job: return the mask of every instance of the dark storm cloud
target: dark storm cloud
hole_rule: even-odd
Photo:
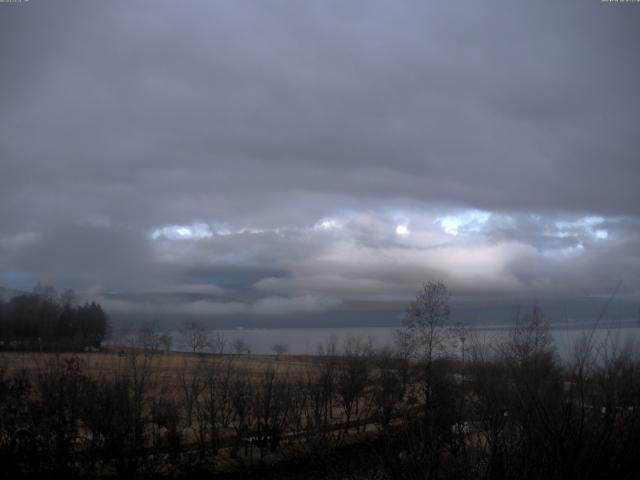
[[[131,229],[90,225],[61,224],[25,240],[15,251],[12,261],[8,263],[14,271],[30,272],[35,277],[51,283],[60,282],[82,287],[91,286],[103,286],[111,288],[130,288],[140,286],[139,282],[144,276],[153,278],[153,270],[149,239]]]
[[[463,292],[567,291],[578,287],[598,292],[622,277],[630,293],[640,292],[640,281],[630,268],[639,264],[639,150],[640,10],[635,5],[592,2],[276,2],[134,1],[94,2],[32,0],[28,3],[0,5],[0,213],[0,271],[52,278],[86,278],[86,284],[125,290],[200,289],[204,283],[226,289],[229,302],[257,302],[266,294],[306,309],[328,305],[314,299],[380,295],[410,292],[426,276],[439,276]],[[463,219],[475,210],[489,216],[471,223]],[[163,234],[182,227],[182,240]],[[184,229],[204,224],[198,237]]]

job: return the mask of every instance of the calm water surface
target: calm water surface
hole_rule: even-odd
[[[353,336],[372,343],[374,347],[379,348],[393,344],[394,332],[398,327],[366,327],[364,328],[300,328],[219,330],[226,340],[227,350],[231,351],[231,343],[238,338],[244,340],[255,354],[273,354],[273,345],[282,343],[288,347],[288,354],[316,354],[319,345],[334,339],[341,345],[348,337]],[[572,325],[570,326],[555,326],[549,331],[561,356],[565,358],[571,354],[576,343],[587,336],[592,335],[595,343],[622,346],[629,342],[640,342],[640,327],[634,325],[625,327],[592,329]],[[508,337],[511,327],[479,327],[472,329],[472,334],[480,343],[495,343]],[[171,332],[173,339],[173,349],[177,351],[188,351],[189,349],[178,331]]]

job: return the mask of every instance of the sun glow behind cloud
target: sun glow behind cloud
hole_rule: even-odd
[[[471,209],[473,210],[467,210],[460,213],[452,214],[437,218],[434,222],[435,223],[439,224],[444,232],[450,235],[457,236],[461,231],[470,232],[476,232],[480,230],[482,226],[489,220],[490,216],[489,212]]]
[[[406,237],[410,235],[411,233],[407,225],[401,224],[397,225],[395,231],[396,235],[400,236],[401,237]]]
[[[326,218],[319,221],[315,224],[313,228],[317,230],[325,230],[323,231],[331,230],[335,230],[341,228],[340,225],[337,220],[330,218]]]
[[[155,240],[162,238],[165,238],[171,240],[180,240],[203,239],[210,238],[214,235],[208,224],[202,222],[198,222],[190,225],[171,225],[162,227],[155,230],[151,233],[151,237]]]

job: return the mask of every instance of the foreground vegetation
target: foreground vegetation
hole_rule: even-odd
[[[640,466],[640,359],[636,350],[607,342],[595,344],[589,335],[576,345],[571,361],[559,360],[539,309],[518,317],[508,340],[484,346],[466,328],[445,329],[448,316],[447,293],[441,284],[427,284],[411,307],[394,349],[378,351],[355,337],[322,345],[315,357],[179,354],[160,353],[156,348],[105,353],[65,354],[6,353],[0,371],[0,465],[11,478],[24,475],[175,477],[268,478],[440,479],[639,478]]]

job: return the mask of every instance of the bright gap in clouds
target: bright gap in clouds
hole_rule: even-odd
[[[592,280],[593,259],[612,238],[605,226],[615,232],[620,219],[591,216],[546,214],[440,208],[385,208],[358,210],[327,211],[325,215],[284,225],[274,222],[257,228],[230,223],[196,221],[165,225],[151,231],[149,235],[159,243],[155,252],[160,262],[171,262],[174,268],[184,265],[200,265],[204,272],[211,271],[210,281],[226,288],[242,314],[255,315],[256,298],[272,298],[259,307],[270,306],[272,315],[327,311],[347,301],[374,301],[392,294],[410,296],[420,281],[431,276],[443,277],[455,291],[467,294],[489,290],[510,295],[524,291],[535,285],[540,293],[560,291],[568,279],[585,278],[580,285],[589,290],[606,288]],[[228,270],[231,260],[249,270],[256,268],[256,275]],[[228,313],[229,304],[223,291],[215,301],[224,303],[222,311]],[[193,282],[203,282],[199,276]]]
[[[477,210],[468,210],[457,214],[449,215],[437,218],[434,223],[439,223],[444,232],[450,235],[457,236],[461,231],[476,232],[480,230],[481,226],[487,222],[491,214],[489,212]]]
[[[271,232],[284,233],[288,231],[297,232],[315,232],[342,230],[346,234],[355,233],[366,224],[381,232],[390,225],[397,237],[408,237],[414,234],[420,235],[439,232],[455,237],[465,234],[475,234],[490,233],[492,227],[488,220],[493,217],[496,222],[516,225],[519,219],[509,214],[492,212],[474,209],[469,209],[436,216],[432,213],[406,212],[399,218],[398,214],[360,215],[355,213],[321,218],[311,226],[295,226],[260,229],[245,227],[241,228],[213,226],[201,221],[190,224],[177,224],[158,227],[150,233],[151,239],[180,240],[194,240],[207,239],[217,236],[255,234]],[[552,228],[548,230],[548,225],[540,215],[529,214],[529,218],[538,225],[543,236],[560,238],[575,237],[588,237],[598,240],[606,240],[609,236],[609,231],[601,227],[604,218],[596,216],[586,216],[573,220],[551,221]],[[409,229],[409,217],[416,228]]]
[[[336,220],[332,219],[328,218],[330,219],[323,219],[319,221],[315,224],[313,228],[317,230],[330,230],[339,229],[340,225]]]
[[[151,237],[155,240],[162,238],[165,238],[171,240],[179,240],[202,239],[210,238],[214,235],[209,226],[206,223],[198,222],[191,225],[172,225],[159,228],[152,232]]]
[[[578,234],[585,234],[599,240],[603,240],[608,238],[609,232],[603,228],[596,228],[606,220],[602,217],[596,216],[586,216],[573,221],[558,221],[554,223],[557,230],[555,236],[562,237],[566,237]]]
[[[410,231],[407,225],[399,224],[401,225],[397,225],[395,231],[396,235],[403,237],[409,236],[411,232]]]

